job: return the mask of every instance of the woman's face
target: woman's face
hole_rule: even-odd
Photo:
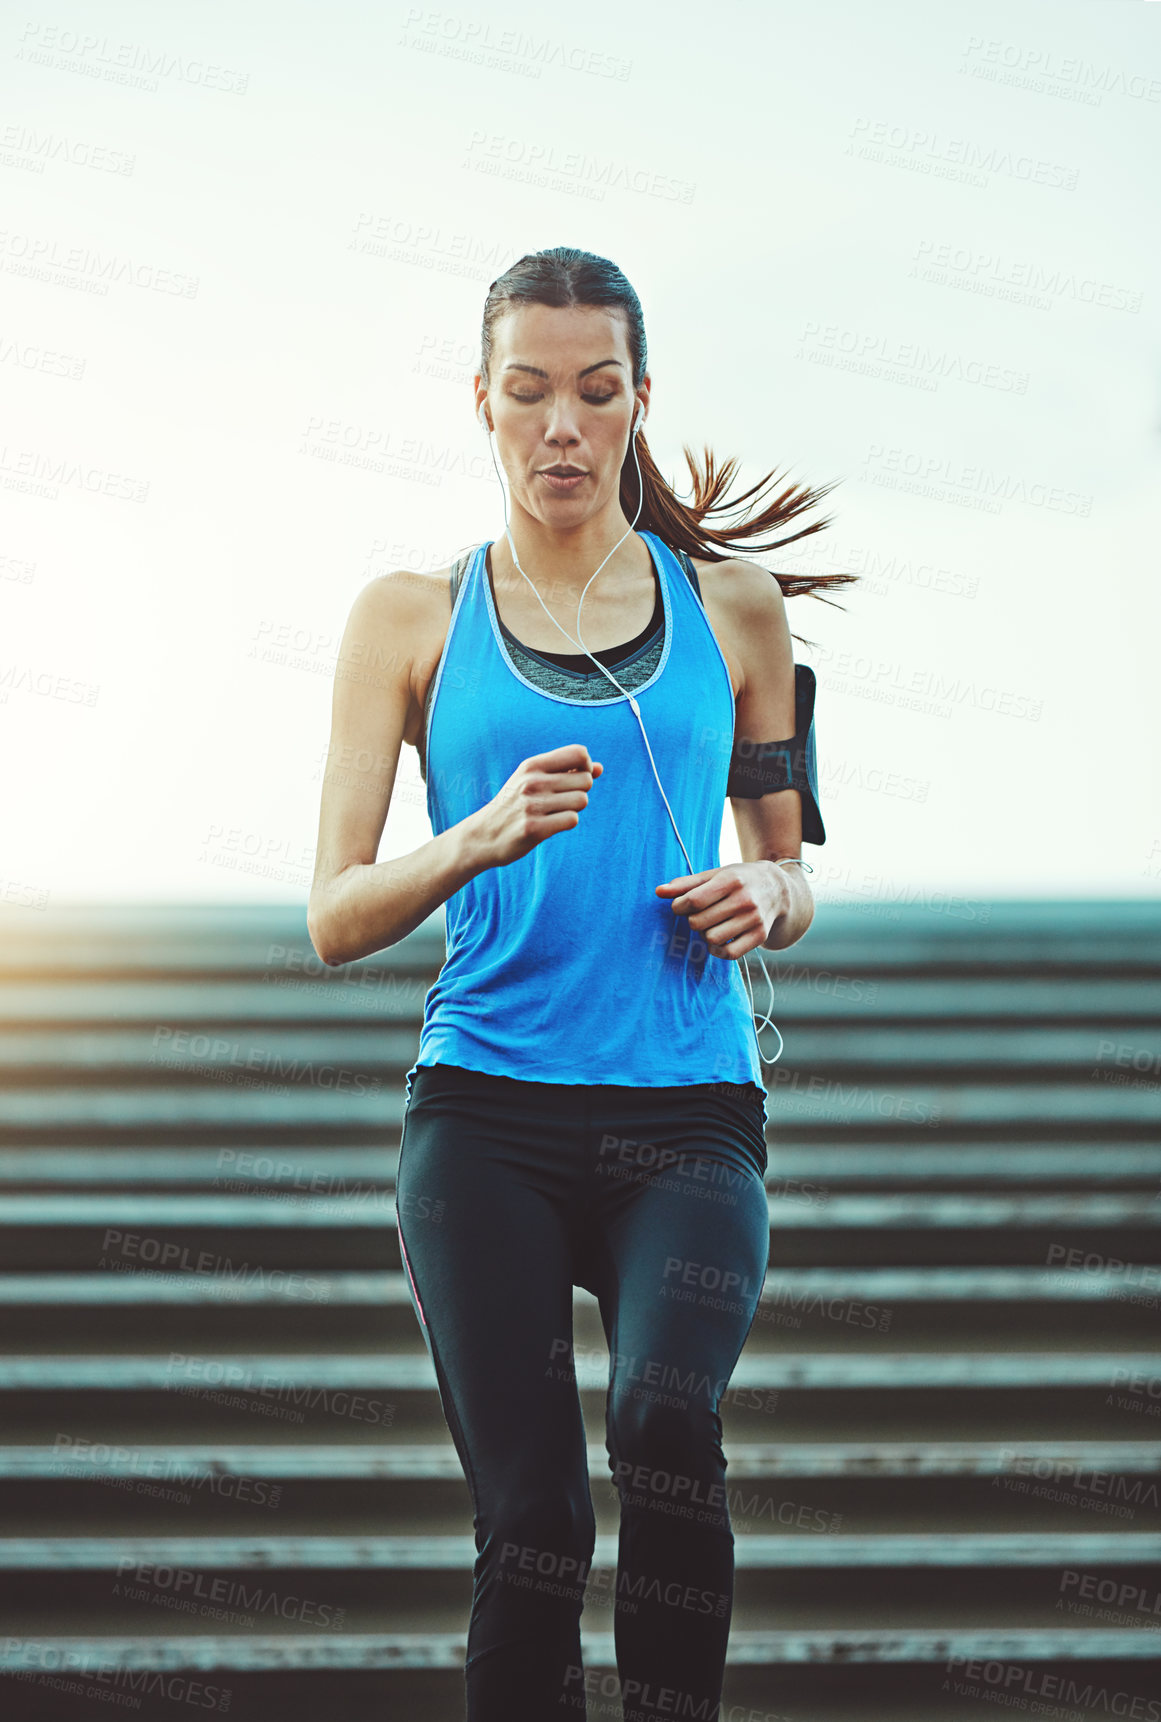
[[[635,394],[625,320],[619,312],[602,308],[519,305],[504,313],[494,328],[489,387],[476,377],[476,406],[485,401],[485,413],[496,434],[496,451],[507,475],[511,494],[530,514],[548,523],[577,524],[618,498],[620,474],[637,405],[648,399],[649,378]],[[556,475],[556,468],[570,469],[576,476]]]

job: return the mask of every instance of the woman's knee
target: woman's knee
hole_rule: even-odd
[[[677,1502],[692,1495],[699,1484],[703,1490],[707,1481],[725,1477],[721,1418],[714,1399],[708,1395],[664,1395],[664,1400],[627,1394],[615,1396],[610,1407],[610,1446],[613,1456],[613,1479],[622,1491],[668,1496]]]
[[[539,1485],[514,1480],[513,1486],[496,1499],[481,1517],[488,1541],[501,1567],[514,1573],[527,1572],[542,1578],[557,1577],[571,1582],[583,1577],[593,1556],[596,1529],[594,1511],[586,1480],[583,1492],[550,1479]]]

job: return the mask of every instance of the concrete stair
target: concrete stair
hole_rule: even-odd
[[[219,1711],[250,1722],[318,1717],[458,1722],[473,1553],[470,1505],[402,1275],[392,1199],[407,1070],[443,945],[437,924],[341,972],[320,965],[296,909],[131,907],[0,913],[0,1715],[18,1718]],[[1144,1716],[1161,1684],[1161,910],[1150,903],[1010,903],[951,911],[820,909],[809,935],[788,953],[766,953],[787,1051],[769,1070],[771,1269],[757,1319],[723,1405],[738,1585],[722,1722],[915,1722],[996,1714],[998,1707]],[[602,1438],[607,1356],[594,1299],[576,1291],[576,1353],[600,1535],[583,1626],[592,1715],[613,1719],[612,1583],[617,1520]]]

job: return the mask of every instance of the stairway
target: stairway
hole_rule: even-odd
[[[459,1722],[473,1546],[469,1500],[400,1269],[392,1196],[404,1094],[426,993],[443,955],[438,921],[368,961],[331,972],[315,957],[296,909],[124,907],[0,912],[0,1714],[14,1719],[225,1712],[237,1720]],[[997,1714],[1161,1717],[1161,910],[1132,901],[821,909],[804,941],[767,957],[787,1050],[769,1070],[771,1265],[763,1302],[722,1408],[738,1565],[724,1722],[923,1722]],[[599,1538],[584,1627],[591,1718],[616,1718],[610,1597],[617,1520],[602,1441],[607,1358],[594,1299],[576,1292],[576,1342]]]

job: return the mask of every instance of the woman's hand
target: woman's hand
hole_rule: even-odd
[[[785,871],[773,861],[738,862],[677,878],[655,888],[659,896],[672,898],[674,912],[688,916],[689,926],[705,940],[711,954],[737,961],[754,948],[765,944],[776,924],[788,917],[793,903],[792,885]]]
[[[595,778],[603,772],[602,764],[592,761],[585,745],[569,744],[523,760],[497,794],[470,818],[485,858],[484,866],[505,866],[521,857],[553,834],[577,828]]]

